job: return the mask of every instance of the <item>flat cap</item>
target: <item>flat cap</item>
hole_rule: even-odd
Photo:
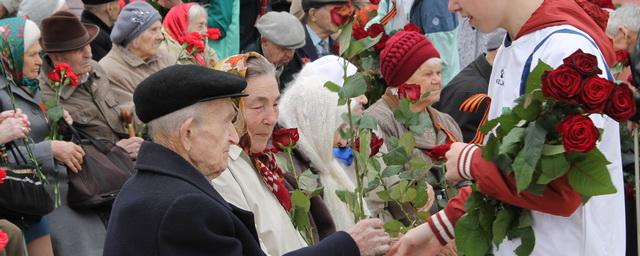
[[[318,8],[325,5],[330,4],[346,4],[350,1],[346,0],[302,0],[302,7],[305,13],[310,9],[313,8]]]
[[[199,102],[225,98],[231,98],[247,96],[241,92],[246,88],[246,80],[239,76],[220,71],[215,70],[198,65],[175,65],[163,69],[149,76],[138,85],[133,94],[133,99],[137,116],[142,122],[147,123],[155,119],[171,113]]]
[[[258,30],[262,37],[277,45],[290,49],[297,49],[302,47],[306,44],[305,37],[305,31],[301,22],[293,15],[287,12],[269,12],[258,19],[255,26]]]

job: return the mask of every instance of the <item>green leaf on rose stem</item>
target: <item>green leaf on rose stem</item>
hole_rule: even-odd
[[[351,42],[352,37],[353,23],[350,22],[344,27],[342,29],[338,39],[340,47],[339,51],[339,55],[342,56],[347,49]]]
[[[534,171],[537,165],[541,155],[547,132],[547,131],[535,122],[533,122],[526,128],[525,143],[523,148],[515,159],[512,166],[515,173],[516,183],[516,188],[518,193],[526,189],[532,181]]]
[[[528,121],[532,121],[536,120],[542,110],[542,106],[541,102],[537,100],[533,100],[528,106],[526,109],[522,104],[518,104],[514,109],[514,113],[519,117],[524,120]]]
[[[293,206],[300,207],[304,209],[304,210],[308,212],[310,208],[310,201],[306,194],[303,192],[299,190],[293,190],[291,194],[291,202]]]
[[[538,184],[547,184],[552,181],[558,178],[563,176],[569,171],[570,165],[566,158],[564,154],[558,154],[547,156],[543,154],[540,160],[541,174],[537,181]]]
[[[286,153],[282,154],[274,154],[276,162],[277,165],[281,167],[286,167],[290,165],[289,161],[287,157]],[[291,171],[290,170],[285,168],[283,171],[284,171],[287,173],[291,173]]]
[[[324,87],[335,93],[339,93],[341,89],[341,87],[333,82],[331,81],[327,81],[324,85]]]
[[[409,126],[409,130],[417,134],[423,134],[425,130],[433,127],[433,124],[431,118],[425,113],[421,113],[416,117],[417,123],[417,124]]]
[[[487,121],[485,124],[480,127],[480,131],[484,134],[486,135],[498,125],[499,125],[499,120],[497,119],[494,119]]]
[[[381,170],[381,161],[383,161],[379,158],[377,158],[373,157],[375,158],[370,158],[368,163],[370,172],[374,172],[373,174],[369,173],[367,175],[370,179],[377,176],[377,175]]]
[[[390,194],[390,190],[384,190],[376,193],[379,198],[386,202],[392,201]]]
[[[408,181],[406,180],[402,180],[391,186],[390,191],[390,197],[394,200],[401,200],[402,197],[408,185]]]
[[[491,242],[490,238],[481,228],[479,222],[479,214],[476,210],[472,212],[468,212],[459,219],[455,226],[455,241],[458,252],[459,255],[474,256],[484,256],[491,251]]]
[[[352,113],[351,118],[352,123],[353,121],[354,126],[358,126],[357,125],[360,121],[363,115]],[[344,112],[346,113],[341,114],[341,118],[343,122],[343,123],[348,125],[350,121],[348,112]]]
[[[381,175],[385,178],[394,176],[401,172],[404,168],[403,165],[388,165],[384,170]]]
[[[483,153],[483,158],[486,160],[493,161],[496,157],[498,155],[499,149],[498,141],[494,134],[490,134],[488,138],[487,142],[483,147],[482,145]]]
[[[414,172],[409,170],[410,171],[405,171],[400,173],[398,176],[398,178],[405,180],[415,180],[416,178],[416,176]]]
[[[411,154],[413,151],[416,145],[416,143],[414,135],[412,132],[407,132],[403,134],[402,134],[400,138],[399,139],[399,145],[402,146],[407,154]]]
[[[302,207],[297,206],[293,208],[294,210],[292,216],[293,222],[295,226],[298,230],[303,230],[307,227],[310,226],[309,216],[308,211],[307,211]]]
[[[360,118],[359,122],[358,123],[359,128],[364,129],[376,130],[378,127],[378,123],[376,119],[372,116],[371,115],[363,114]]]
[[[542,155],[545,156],[553,156],[555,155],[562,154],[566,151],[565,150],[563,145],[554,145],[546,144],[543,146]]]
[[[343,106],[347,104],[347,100],[349,99],[343,98],[339,98],[338,102],[338,106]]]
[[[480,206],[483,202],[484,201],[483,196],[481,193],[474,191],[468,198],[464,205],[465,212],[469,212],[474,211],[478,208],[480,207]]]
[[[403,225],[400,221],[396,220],[392,220],[387,222],[383,225],[385,231],[391,236],[393,237],[397,237],[400,233],[403,227]]]
[[[513,158],[505,154],[501,154],[496,157],[495,161],[494,161],[499,169],[505,176],[510,175],[513,171]]]
[[[427,192],[427,186],[425,182],[422,182],[418,181],[416,187],[417,192],[418,192],[412,203],[415,208],[419,209],[425,206],[429,199],[426,190]]]
[[[520,235],[521,241],[521,245],[516,248],[515,252],[517,256],[526,256],[531,255],[535,246],[535,235],[531,226],[523,230],[521,236]]]
[[[298,178],[298,182],[299,188],[303,190],[303,191],[310,192],[316,191],[319,187],[319,181],[318,183],[319,176],[315,174],[309,169],[306,169]]]
[[[494,207],[487,202],[483,202],[485,203],[481,204],[478,210],[479,216],[479,222],[480,226],[485,233],[492,233],[491,226],[495,219],[496,218],[495,213],[495,207]]]
[[[355,74],[347,77],[341,90],[341,97],[346,98],[354,98],[359,96],[364,95],[367,89],[367,85],[366,81],[364,77],[360,72]]]
[[[498,247],[506,237],[508,229],[510,228],[512,224],[516,219],[516,214],[511,207],[506,207],[499,210],[496,215],[496,218],[493,223],[492,228],[493,239],[493,243]]]
[[[368,183],[367,187],[365,191],[366,193],[370,192],[374,190],[381,184],[381,180],[380,179],[376,177],[376,178],[370,180]]]
[[[571,165],[568,175],[568,179],[569,183],[574,190],[582,195],[593,196],[609,194],[613,194],[617,191],[611,180],[611,177],[607,168],[610,163],[600,151],[596,148],[586,153],[573,153],[569,155],[569,158]]]
[[[361,129],[358,136],[359,136],[359,140],[360,146],[358,154],[359,159],[365,161],[360,161],[360,163],[366,163],[370,155],[371,149],[370,143],[371,141],[371,131],[365,129]]]
[[[56,123],[63,117],[64,113],[62,106],[58,105],[47,109],[47,115],[50,120],[50,123]]]
[[[530,74],[527,80],[525,87],[525,94],[527,94],[542,87],[542,80],[541,78],[545,71],[549,71],[554,69],[550,66],[541,60],[539,60],[536,66]]]
[[[518,218],[518,223],[517,228],[524,228],[531,227],[533,222],[533,221],[530,210],[525,209],[521,209],[520,214]]]
[[[407,159],[408,155],[402,146],[400,146],[395,148],[383,156],[383,158],[384,162],[388,165],[404,165]]]
[[[358,216],[363,216],[364,214],[359,207],[357,197],[355,193],[350,191],[340,191],[336,190],[335,192],[339,199],[346,204],[353,213],[356,218],[358,218]]]
[[[503,114],[502,116],[498,117],[500,124],[497,129],[497,135],[498,137],[502,136],[506,136],[506,134],[512,130],[521,120],[516,114],[512,113],[507,113],[509,114]]]
[[[543,195],[545,188],[546,190],[546,185],[539,184],[535,183],[531,183],[530,185],[525,191],[541,197]],[[534,180],[538,180],[540,178],[535,178],[534,176]],[[535,173],[534,174],[535,176]]]
[[[413,170],[424,170],[429,168],[430,167],[428,163],[420,156],[418,155],[414,155],[409,161],[409,165],[412,171]]]
[[[374,38],[368,37],[359,40],[353,41],[352,41],[347,50],[345,53],[345,57],[348,59],[352,59],[353,58],[359,54],[374,46],[380,39],[383,35],[381,34]]]
[[[409,187],[403,195],[400,201],[403,203],[411,202],[415,199],[417,195],[417,191],[415,188]]]
[[[426,222],[431,215],[428,211],[418,211],[416,215],[418,219],[419,220],[423,222]]]
[[[523,145],[523,143],[525,132],[525,128],[519,128],[514,128],[503,138],[502,143],[499,147],[498,154],[516,155],[517,153]]]
[[[314,191],[309,194],[309,198],[311,198],[322,195],[324,191],[324,188],[323,187],[319,187],[318,189]]]

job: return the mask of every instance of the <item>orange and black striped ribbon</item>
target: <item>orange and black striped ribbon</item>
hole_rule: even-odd
[[[386,26],[390,20],[396,16],[397,12],[396,3],[394,2],[390,2],[388,3],[393,4],[393,6],[385,16],[381,19],[380,23],[384,26]]]
[[[474,137],[469,143],[472,144],[483,144],[485,135],[480,131],[480,127],[481,127],[487,122],[489,110],[490,109],[491,99],[488,95],[483,93],[473,95],[468,98],[460,105],[459,110],[462,112],[477,112],[480,107],[486,101],[487,107],[479,124]]]

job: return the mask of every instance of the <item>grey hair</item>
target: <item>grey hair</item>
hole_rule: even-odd
[[[634,32],[640,31],[640,5],[628,3],[617,9],[613,12],[610,15],[606,31],[607,34],[612,37],[617,35],[619,28],[623,26],[629,29]]]
[[[428,59],[426,63],[434,65],[441,65],[445,62],[442,59],[438,58],[432,58]]]
[[[190,118],[194,118],[195,123],[199,122],[202,114],[206,112],[207,102],[200,102],[178,110],[163,116],[155,119],[147,123],[148,132],[151,138],[155,141],[159,141],[166,140],[172,137],[173,135],[186,120]]]
[[[254,57],[247,60],[247,69],[245,79],[253,78],[265,75],[276,76],[276,71],[275,66],[271,63],[264,57],[260,56],[261,57]]]
[[[204,8],[204,7],[198,4],[195,3],[191,5],[188,12],[188,20],[189,24],[193,24],[199,17],[205,17],[206,20],[207,16],[207,12]]]

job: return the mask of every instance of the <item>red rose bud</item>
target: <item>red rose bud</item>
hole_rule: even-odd
[[[345,5],[335,6],[330,12],[331,16],[331,20],[335,25],[340,26],[341,26],[349,22],[354,12],[353,8],[348,4],[343,4]]]
[[[425,150],[425,154],[431,158],[433,162],[438,162],[447,161],[446,154],[450,149],[452,143],[450,142],[445,144],[444,144],[433,147],[430,149]]]
[[[385,32],[384,26],[382,24],[376,23],[374,24],[372,24],[367,30],[368,35],[372,38],[374,38],[381,34]]]
[[[272,139],[272,144],[281,150],[286,151],[284,150],[290,149],[295,147],[299,139],[299,134],[297,128],[283,128],[273,132]]]
[[[606,79],[599,77],[592,77],[584,81],[582,90],[579,96],[579,100],[581,105],[585,112],[590,113],[602,113],[604,110],[608,99],[614,87],[614,83]]]
[[[405,84],[400,85],[398,89],[398,95],[399,99],[406,98],[411,101],[414,102],[420,99],[421,95],[421,90],[419,85],[413,84],[409,84],[403,83]]]
[[[405,31],[412,31],[417,32],[421,34],[423,34],[423,32],[421,28],[413,24],[409,23],[410,24],[406,24],[403,29]]]
[[[5,170],[2,168],[0,168],[0,184],[4,183],[4,181],[7,175]]]
[[[59,73],[54,71],[53,71],[48,74],[48,78],[53,82],[58,82],[61,78]]]
[[[607,103],[605,110],[605,113],[612,118],[619,122],[623,122],[628,120],[634,115],[636,111],[636,107],[633,95],[633,93],[627,84],[623,84],[615,85],[612,91],[610,99]]]
[[[216,41],[220,39],[221,33],[221,31],[217,28],[208,28],[207,31],[207,35],[208,39],[212,41]]]
[[[624,66],[629,66],[630,62],[630,54],[628,51],[624,50],[619,50],[617,51],[616,52],[616,61],[617,63],[621,63]]]
[[[360,28],[354,28],[352,32],[353,38],[357,40],[360,40],[365,38],[369,36],[369,34],[364,29]]]
[[[370,0],[370,3],[374,5],[378,5],[380,2],[380,0]]]
[[[554,70],[545,72],[542,77],[542,90],[544,96],[555,99],[562,102],[574,104],[578,102],[576,98],[580,92],[581,88],[582,78],[579,72],[566,65],[562,65]]]
[[[603,73],[598,67],[598,62],[596,56],[582,52],[583,51],[579,49],[571,55],[563,60],[564,64],[568,65],[573,68],[579,72],[585,77],[597,75]]]
[[[371,157],[377,154],[385,141],[381,138],[378,138],[376,134],[372,132],[371,134],[370,149],[370,157]],[[360,139],[356,138],[354,146],[355,150],[359,152],[360,150]]]
[[[557,125],[556,129],[562,137],[563,145],[567,153],[574,152],[580,152],[585,153],[591,151],[595,146],[600,134],[590,118],[585,116],[576,114],[567,117]]]

